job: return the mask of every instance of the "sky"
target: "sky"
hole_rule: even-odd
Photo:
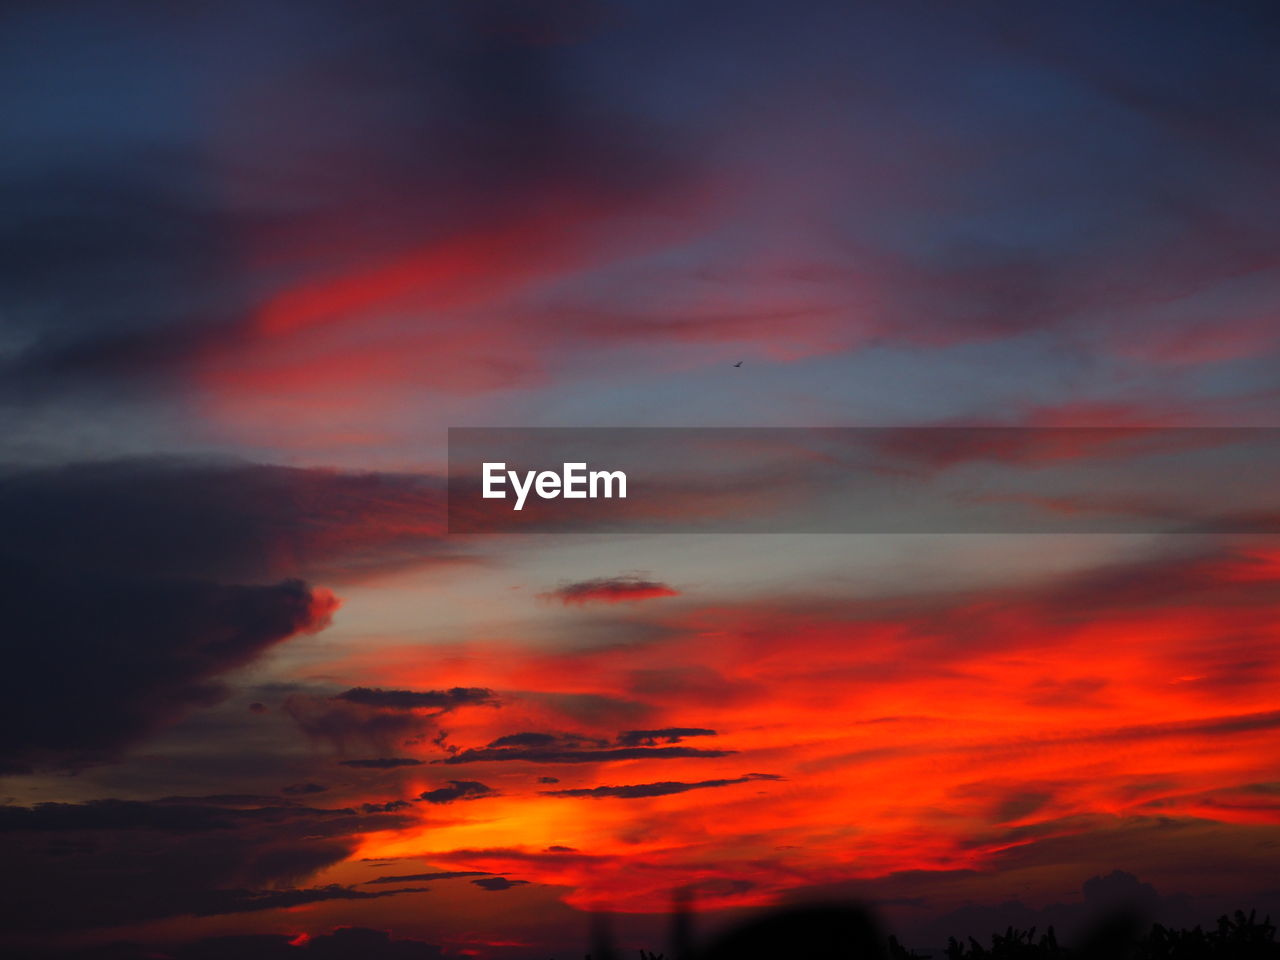
[[[1280,546],[1267,470],[1237,468],[1191,487],[1182,465],[1149,480],[1164,492],[1204,491],[1220,513],[1272,519],[1215,533],[600,533],[449,534],[446,431],[459,427],[1012,427],[1034,429],[1280,427],[1280,127],[1276,21],[1260,3],[805,3],[554,0],[158,3],[13,1],[0,14],[0,158],[6,215],[0,223],[0,590],[7,619],[0,687],[0,849],[15,892],[0,899],[0,936],[21,948],[72,951],[125,940],[166,956],[207,938],[249,937],[301,957],[348,943],[363,956],[523,958],[577,955],[603,913],[623,944],[661,950],[673,899],[691,901],[703,932],[778,902],[854,897],[919,946],[1016,924],[1079,925],[1090,911],[1127,898],[1157,917],[1202,920],[1237,907],[1279,910]],[[1087,472],[1099,451],[1082,444],[1046,458]],[[1026,510],[1084,510],[1044,491]],[[761,506],[725,482],[738,512]],[[937,473],[957,460],[914,451]]]

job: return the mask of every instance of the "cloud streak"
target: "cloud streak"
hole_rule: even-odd
[[[641,799],[678,794],[694,790],[723,787],[757,781],[777,781],[786,779],[778,775],[764,774],[748,774],[737,778],[708,780],[693,782],[665,781],[652,783],[617,786],[600,786],[589,788],[577,788],[542,792],[547,796],[570,798],[588,797],[601,798]]]
[[[582,581],[566,584],[542,595],[546,598],[556,600],[567,606],[579,606],[594,603],[616,604],[679,596],[679,591],[664,583],[637,576],[617,576]]]

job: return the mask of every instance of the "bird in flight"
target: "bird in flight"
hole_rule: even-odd
[[[742,366],[743,362],[741,360],[733,364],[733,367],[738,368]]]

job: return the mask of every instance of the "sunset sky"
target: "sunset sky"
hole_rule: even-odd
[[[62,951],[126,940],[156,950],[227,934],[288,937],[299,949],[348,926],[496,960],[582,956],[592,913],[609,912],[622,943],[662,950],[673,897],[689,897],[703,931],[780,901],[856,897],[921,947],[1015,923],[1074,925],[1103,904],[1136,898],[1151,915],[1192,923],[1238,907],[1280,910],[1280,512],[1271,470],[1198,455],[1122,491],[1089,486],[1099,461],[1124,463],[1125,450],[1064,442],[980,456],[886,443],[882,452],[947,483],[975,482],[970,460],[995,459],[1030,481],[1017,496],[1026,516],[1145,515],[1153,502],[1232,519],[1229,533],[946,533],[448,533],[447,429],[462,427],[1109,427],[1140,439],[1173,428],[1280,427],[1280,87],[1276,19],[1255,3],[807,3],[550,0],[15,3],[0,13],[0,125],[7,214],[0,225],[0,595],[7,618],[0,686],[0,855],[12,891],[0,900],[0,944]],[[668,505],[691,529],[718,509],[750,521],[776,494],[731,468],[713,490]],[[818,487],[794,484],[784,499],[822,526]]]

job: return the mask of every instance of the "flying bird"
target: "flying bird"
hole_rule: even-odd
[[[738,368],[742,366],[743,362],[742,360],[739,361],[733,364],[733,367]]]

